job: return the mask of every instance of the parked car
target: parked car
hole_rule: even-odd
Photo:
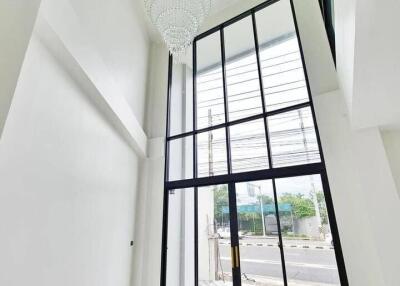
[[[230,238],[231,234],[230,229],[229,227],[224,227],[226,228],[221,228],[217,229],[217,233],[219,238],[222,239],[226,239]],[[243,232],[239,231],[238,233],[239,239],[242,239],[244,235],[243,236]]]

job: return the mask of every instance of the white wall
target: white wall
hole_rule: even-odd
[[[150,59],[148,87],[148,97],[145,129],[149,138],[165,137],[166,112],[168,80],[168,52],[166,48],[163,44],[151,44]]]
[[[353,88],[354,66],[355,22],[356,0],[337,0],[334,2],[335,12],[335,32],[337,72],[337,77],[345,99],[349,112],[350,120],[352,115]]]
[[[145,15],[141,11],[140,1],[124,0],[115,1],[97,0],[70,0],[71,5],[76,12],[78,20],[85,28],[93,43],[103,60],[109,71],[113,76],[119,91],[126,99],[141,125],[143,125],[145,115],[146,83],[148,68],[149,41],[144,19]]]
[[[0,139],[2,133],[17,82],[19,74],[34,24],[39,6],[41,1],[37,0],[26,1],[20,0],[2,0],[0,3],[0,86]]]
[[[136,224],[138,228],[135,234],[134,259],[134,264],[132,286],[141,285],[158,285],[160,280],[161,258],[161,246],[163,207],[164,165],[164,144],[166,117],[167,90],[168,68],[168,53],[164,45],[152,44],[150,54],[150,67],[148,85],[146,123],[145,129],[149,138],[148,151],[149,157],[141,167],[142,171],[141,176],[143,180],[140,189],[144,190],[138,194]]]
[[[395,0],[387,0],[383,6],[379,0],[356,1],[355,24],[356,29],[355,36],[354,74],[353,107],[352,105],[353,117],[353,121],[356,127],[364,128],[374,126],[396,125],[400,127],[400,111],[398,107],[400,104],[400,99],[398,95],[398,80],[400,72],[400,59],[399,55],[400,45],[400,38],[395,36],[400,22],[396,12],[400,9],[400,2]]]
[[[119,83],[114,73],[110,71],[110,67],[109,62],[105,60],[105,55],[102,48],[98,46],[95,35],[91,33],[89,27],[82,22],[76,8],[73,7],[70,0],[60,0],[56,2],[49,0],[43,0],[40,11],[40,26],[49,26],[48,32],[42,33],[43,35],[52,34],[50,42],[57,42],[61,49],[66,49],[71,62],[77,62],[77,68],[81,70],[86,76],[88,81],[94,85],[99,94],[99,99],[105,103],[106,108],[110,110],[110,120],[114,121],[121,127],[121,131],[126,134],[136,152],[142,156],[146,156],[146,136],[137,114],[134,113],[127,100],[124,91],[123,85]],[[146,95],[143,94],[137,94],[137,90],[135,89],[129,91],[138,100]],[[139,89],[144,90],[146,85],[146,81],[137,82]],[[141,55],[140,50],[130,49],[131,54],[137,52]],[[95,11],[101,15],[106,14],[106,10]],[[134,67],[140,72],[144,72],[140,65]],[[126,22],[121,21],[120,29],[124,29]],[[148,54],[142,54],[145,59]],[[140,28],[145,30],[145,26]],[[139,115],[143,113],[142,110]]]
[[[400,2],[395,0],[387,0],[383,6],[380,0],[365,0],[361,1],[351,0],[335,0],[336,39],[337,61],[338,76],[348,105],[353,126],[357,128],[365,128],[377,126],[400,126],[400,112],[397,107],[400,103],[398,95],[398,77],[400,70],[400,60],[398,51],[400,47],[400,39],[396,37],[399,20],[396,13],[400,8]]]
[[[352,142],[357,134],[352,130],[343,96],[339,90],[328,93],[314,96],[314,102],[327,169],[343,251],[350,285],[383,285],[383,275],[376,242],[373,237],[372,225],[370,218],[373,214],[366,204],[366,196],[375,191],[362,181],[363,173],[370,164],[365,165],[359,172],[360,165],[355,154],[358,145]],[[368,145],[372,148],[376,147]]]
[[[136,15],[138,8],[129,1],[85,1],[61,0],[42,2],[21,72],[17,75],[18,81],[0,145],[0,285],[89,285],[130,285],[136,247],[137,231],[142,225],[135,225],[137,202],[137,193],[146,193],[140,177],[147,141],[143,128],[144,122],[149,41],[146,36],[146,30]],[[7,66],[1,65],[1,74],[6,73]],[[30,19],[28,30],[33,28],[34,19]],[[31,36],[28,32],[25,40],[27,45]],[[129,246],[133,239],[134,247]]]
[[[400,130],[385,130],[381,132],[386,152],[387,157],[391,168],[391,172],[395,182],[399,196],[400,196]]]
[[[1,232],[0,285],[128,285],[130,277],[131,242],[133,234],[134,198],[137,179],[138,159],[129,146],[107,121],[87,95],[35,36],[31,41],[0,146],[0,180],[1,184],[0,201]]]
[[[142,224],[142,233],[139,228],[135,234],[136,242],[134,249],[135,261],[137,266],[133,270],[133,277],[132,286],[141,285],[158,285],[160,281],[161,257],[161,247],[163,203],[164,169],[164,159],[161,155],[163,152],[163,141],[154,144],[159,146],[160,152],[149,159],[144,167],[145,169],[143,174],[147,174],[146,190],[140,194],[137,206],[137,223],[139,220]]]

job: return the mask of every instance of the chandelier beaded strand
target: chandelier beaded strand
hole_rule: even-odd
[[[186,49],[190,46],[200,27],[210,11],[212,0],[144,0],[146,9],[151,21],[157,28],[169,50],[173,55],[175,59],[181,60],[186,53]]]

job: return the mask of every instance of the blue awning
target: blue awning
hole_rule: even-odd
[[[243,205],[237,206],[238,212],[239,213],[260,213],[261,211],[261,206],[258,204],[254,204],[252,205]],[[266,215],[275,213],[275,205],[273,204],[264,204],[263,207],[263,211]],[[285,203],[281,204],[278,204],[279,213],[280,212],[291,212],[292,208],[291,204]],[[227,207],[222,207],[222,211],[225,215],[229,213],[229,207],[225,206]]]

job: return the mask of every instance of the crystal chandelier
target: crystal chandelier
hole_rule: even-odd
[[[185,54],[186,50],[191,44],[205,18],[208,14],[211,8],[211,0],[144,0],[147,12],[152,22],[157,28],[166,44],[169,50],[173,55],[175,60],[180,61]]]

